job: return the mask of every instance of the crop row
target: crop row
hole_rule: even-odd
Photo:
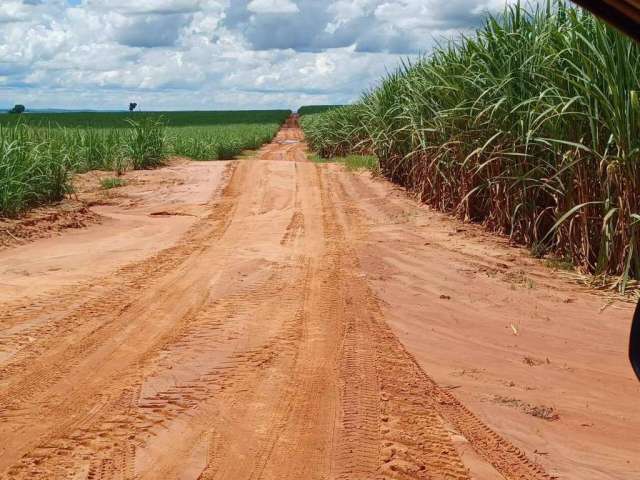
[[[167,120],[161,117],[136,116],[121,128],[74,128],[54,126],[53,122],[37,123],[30,120],[4,125],[0,121],[0,216],[14,216],[35,205],[59,200],[72,190],[72,177],[74,173],[97,169],[104,170],[115,170],[118,174],[130,168],[137,169],[152,168],[162,164],[166,157],[173,155],[183,156],[201,160],[213,160],[233,158],[245,149],[253,149],[270,140],[290,111],[274,111],[269,115],[261,113],[261,122],[246,121],[235,124],[214,124],[206,126],[189,126],[167,127]],[[94,124],[108,124],[101,116],[110,114],[93,114],[97,119]],[[231,120],[238,120],[238,115],[230,115]]]
[[[27,113],[20,115],[0,114],[0,125],[28,124],[32,126],[82,128],[128,128],[131,120],[140,123],[146,120],[160,121],[168,127],[221,126],[236,124],[260,124],[276,122],[280,123],[292,113],[288,110],[239,110],[237,111],[180,111],[158,112],[77,112],[55,113]]]
[[[475,35],[441,47],[415,64],[405,64],[353,105],[301,118],[309,144],[323,156],[343,155],[350,152],[373,153],[379,157],[382,174],[416,193],[422,201],[467,220],[483,222],[489,229],[507,234],[515,241],[529,245],[538,255],[549,254],[568,259],[583,270],[610,276],[623,288],[631,277],[640,277],[640,46],[583,11],[559,2],[549,2],[543,5],[524,8],[519,4],[507,8],[501,16],[489,17]]]

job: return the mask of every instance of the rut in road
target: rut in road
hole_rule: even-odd
[[[542,479],[551,478],[507,441],[484,425],[451,394],[429,379],[386,325],[377,300],[361,274],[350,239],[366,236],[366,227],[344,189],[341,176],[351,174],[308,162],[302,135],[294,118],[252,159],[231,163],[225,188],[212,196],[209,215],[199,220],[178,244],[87,285],[74,286],[43,297],[0,306],[0,470],[4,478],[151,479],[468,479],[472,476],[452,440],[452,435],[464,436],[480,456],[506,479]]]

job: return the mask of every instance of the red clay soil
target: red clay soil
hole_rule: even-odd
[[[385,181],[306,159],[304,139],[294,120],[252,158],[231,162],[188,162],[154,171],[129,173],[129,184],[108,194],[85,188],[101,223],[0,251],[0,474],[2,478],[153,479],[551,479],[640,479],[640,390],[624,358],[631,306],[621,303],[606,306],[604,299],[576,286],[500,240],[416,204]]]

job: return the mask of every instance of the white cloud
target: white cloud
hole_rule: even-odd
[[[110,0],[106,2],[103,0],[85,0],[84,7],[93,10],[109,12],[117,12],[123,14],[177,14],[192,13],[218,5],[224,4],[225,2],[205,0],[138,0],[134,1],[128,0]]]
[[[296,13],[300,11],[298,7],[292,0],[253,0],[248,4],[247,8],[250,12],[257,13],[277,13],[281,14],[290,13]]]
[[[71,7],[69,0],[0,0],[0,107],[21,103],[34,107],[89,108],[121,108],[136,100],[145,109],[190,109],[294,107],[307,103],[345,103],[355,99],[404,58],[429,50],[434,38],[449,37],[477,25],[484,11],[501,8],[502,0],[326,0],[109,0],[83,0]]]

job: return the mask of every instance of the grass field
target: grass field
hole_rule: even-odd
[[[271,140],[283,122],[279,118],[263,123],[254,123],[168,128],[167,132],[168,144],[171,154],[183,156],[198,160],[219,159],[230,159],[247,149],[254,149]]]
[[[159,120],[168,127],[223,126],[231,124],[262,124],[275,122],[279,123],[292,113],[288,110],[250,110],[246,111],[183,111],[161,112],[81,112],[59,113],[27,113],[20,115],[14,115],[6,114],[0,115],[0,125],[14,125],[18,123],[24,123],[35,126],[46,126],[84,128],[92,127],[105,128],[128,128],[130,120],[141,122],[147,119]]]
[[[640,46],[587,13],[559,2],[550,2],[535,9],[512,5],[500,17],[489,17],[476,35],[439,48],[430,56],[388,75],[378,87],[368,92],[354,105],[301,118],[310,146],[324,156],[338,156],[350,153],[373,153],[379,158],[382,174],[417,193],[424,202],[465,219],[484,223],[489,229],[505,233],[515,241],[531,246],[535,254],[550,254],[569,259],[584,271],[615,277],[614,283],[623,289],[630,277],[640,278],[640,70]]]
[[[291,112],[287,110],[271,111],[133,113],[70,113],[6,115],[0,116],[0,215],[14,216],[35,205],[59,200],[70,191],[72,173],[95,169],[112,170],[120,173],[130,168],[139,169],[157,167],[167,156],[176,155],[203,160],[230,159],[246,149],[253,149],[270,140]]]

